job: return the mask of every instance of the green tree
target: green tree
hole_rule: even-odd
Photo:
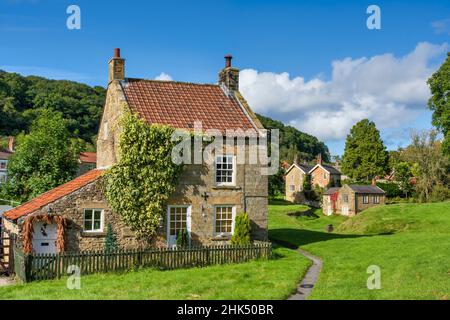
[[[280,166],[278,171],[277,174],[269,176],[268,187],[269,197],[274,197],[279,194],[283,194],[285,191],[285,182],[284,178],[285,172],[284,168]]]
[[[343,173],[355,180],[366,180],[370,181],[373,177],[384,175],[387,169],[388,163],[388,155],[382,140],[374,122],[364,119],[353,126],[347,138],[343,157],[342,166]]]
[[[235,245],[244,245],[249,244],[252,242],[251,237],[251,225],[249,217],[247,213],[243,213],[236,216],[235,220],[234,233],[231,240],[231,243]]]
[[[401,191],[402,189],[403,194],[407,196],[412,193],[412,188],[413,190],[411,183],[412,173],[410,164],[407,162],[398,162],[395,166],[395,180],[399,183],[399,187]]]
[[[105,252],[108,253],[115,252],[118,248],[118,246],[116,234],[115,234],[111,223],[109,223],[107,229],[107,231],[105,239]]]
[[[32,124],[30,133],[26,135],[19,135],[18,142],[15,153],[12,155],[8,164],[8,174],[9,180],[4,186],[3,193],[11,199],[22,201],[28,200],[37,196],[72,179],[76,172],[78,164],[77,162],[79,150],[72,145],[69,138],[69,133],[65,121],[60,113],[44,109],[36,120]]]
[[[446,155],[450,156],[450,53],[448,53],[447,59],[438,70],[431,77],[428,81],[432,96],[429,100],[428,105],[433,112],[433,125],[437,127],[444,135],[444,140],[442,146],[442,150]]]
[[[406,148],[401,157],[412,164],[411,170],[417,181],[415,187],[420,201],[430,201],[433,190],[440,186],[447,188],[449,183],[449,160],[447,156],[442,153],[442,143],[437,138],[437,132],[433,130],[414,133],[412,135],[412,144]]]

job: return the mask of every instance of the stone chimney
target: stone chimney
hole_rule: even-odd
[[[377,184],[377,177],[374,177],[372,180],[372,186],[376,186]]]
[[[11,135],[8,139],[8,151],[12,153],[13,151],[14,153],[15,138],[12,136]]]
[[[125,59],[121,58],[120,53],[120,49],[115,47],[114,52],[114,56],[109,62],[109,83],[115,80],[124,80],[125,78]]]
[[[225,67],[219,74],[219,85],[223,85],[231,91],[238,91],[239,89],[239,71],[237,68],[233,68],[231,62],[233,58],[231,55],[227,55],[226,57],[225,55]]]
[[[298,163],[298,154],[295,154],[294,158],[293,163],[298,165],[299,161]]]
[[[323,161],[322,163],[322,156],[320,152],[317,156],[317,164],[322,165]]]

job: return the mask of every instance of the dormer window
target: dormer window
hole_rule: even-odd
[[[218,186],[230,186],[235,185],[235,159],[234,155],[217,155],[215,163],[215,181]]]

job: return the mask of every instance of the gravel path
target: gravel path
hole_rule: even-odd
[[[322,263],[321,259],[301,249],[297,249],[298,252],[313,262],[313,264],[308,270],[305,276],[298,286],[297,288],[297,292],[287,299],[289,300],[306,300],[311,293],[317,280],[322,268]]]

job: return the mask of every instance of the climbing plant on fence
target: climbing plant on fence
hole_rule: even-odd
[[[148,124],[133,114],[127,112],[122,120],[123,130],[121,134],[119,147],[121,152],[121,157],[118,163],[108,170],[104,176],[106,196],[109,203],[113,210],[120,214],[126,224],[141,238],[148,238],[156,234],[160,219],[164,217],[164,208],[170,195],[175,189],[179,176],[182,171],[182,166],[173,163],[171,156],[172,149],[175,145],[171,138],[175,129],[167,126],[152,124]]]

